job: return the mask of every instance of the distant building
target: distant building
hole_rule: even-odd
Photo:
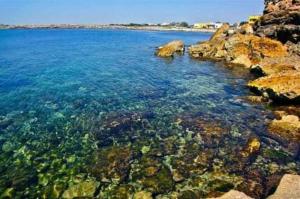
[[[248,21],[249,24],[254,24],[256,21],[260,20],[261,16],[249,16]]]
[[[161,26],[170,26],[172,24],[168,23],[164,22],[166,23],[161,23]]]
[[[199,29],[208,29],[209,23],[196,23],[196,25],[195,23],[193,27]]]
[[[224,24],[220,22],[210,22],[208,23],[198,23],[194,24],[194,26],[192,27],[199,29],[217,29],[219,28]]]
[[[219,22],[215,22],[217,23],[214,23],[216,29],[222,28],[220,27],[225,23]]]

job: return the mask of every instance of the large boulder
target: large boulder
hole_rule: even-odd
[[[248,86],[254,91],[278,102],[299,103],[300,101],[300,72],[288,71],[290,72],[287,72],[276,74],[271,75],[257,79],[248,83]]]
[[[157,56],[162,57],[173,57],[175,53],[183,53],[185,48],[184,45],[183,41],[177,40],[176,40],[162,46],[157,49],[156,54]]]
[[[299,175],[295,175],[288,174],[284,175],[280,182],[279,186],[277,188],[276,192],[272,195],[267,198],[270,199],[299,199],[300,195],[300,177]]]

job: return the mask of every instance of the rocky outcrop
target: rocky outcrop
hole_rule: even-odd
[[[267,76],[248,83],[249,87],[265,97],[276,101],[292,103],[298,103],[300,99],[299,91],[300,87],[299,75],[300,69],[300,45],[299,41],[300,33],[298,30],[300,26],[300,0],[266,0],[264,14],[261,19],[253,27],[249,24],[245,24],[235,30],[231,29],[228,24],[224,24],[209,40],[193,45],[189,48],[189,53],[193,58],[206,59],[225,62],[226,64],[243,66],[250,69],[250,71],[260,76]]]
[[[190,47],[189,50],[190,55],[195,58],[210,59],[224,61],[230,64],[242,65],[248,68],[255,64],[260,63],[264,58],[268,58],[283,57],[288,55],[287,47],[278,41],[267,38],[262,38],[251,34],[251,27],[245,27],[238,30],[233,34],[229,34],[230,30],[229,25],[225,24],[215,33],[209,41],[199,43]]]
[[[260,20],[255,24],[254,28],[257,35],[262,36],[266,36],[271,38],[276,39],[284,43],[289,41],[297,44],[300,40],[300,0],[265,0],[265,5],[264,14]]]
[[[175,53],[179,53],[180,54],[184,53],[184,48],[185,50],[184,44],[183,42],[179,40],[176,40],[169,43],[158,48],[156,52],[156,55],[160,57],[173,57]]]
[[[300,101],[300,72],[289,71],[289,72],[280,73],[278,74],[274,74],[264,77],[258,79],[250,82],[249,81],[248,85],[252,90],[261,94],[264,96],[274,100],[274,101],[285,102],[290,102],[299,103]]]
[[[279,186],[277,188],[276,192],[267,199],[298,199],[300,195],[300,177],[299,175],[295,175],[287,174],[285,175],[284,175],[280,182]]]

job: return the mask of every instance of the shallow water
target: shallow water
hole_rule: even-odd
[[[270,192],[266,187],[273,187],[277,178],[285,173],[299,173],[299,161],[282,146],[267,136],[266,123],[274,117],[266,107],[249,103],[243,98],[251,93],[243,86],[251,77],[244,69],[230,69],[218,64],[190,59],[188,55],[178,56],[173,60],[159,58],[154,56],[155,47],[174,39],[182,39],[189,45],[209,38],[210,34],[198,33],[129,31],[108,30],[0,30],[0,191],[1,197],[24,198],[50,198],[67,197],[67,193],[80,194],[71,189],[78,184],[86,188],[85,182],[90,182],[89,195],[102,198],[128,198],[136,192],[143,190],[150,192],[157,198],[197,198],[219,195],[233,188],[247,192],[251,186],[257,191],[252,196],[263,199]],[[258,149],[250,149],[254,142],[260,142]]]

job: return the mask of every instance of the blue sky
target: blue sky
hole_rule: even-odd
[[[116,23],[127,23],[131,22],[144,23],[156,23],[176,21],[186,21],[190,23],[205,21],[221,21],[236,22],[246,20],[249,15],[261,14],[263,9],[263,0],[0,0],[0,23],[9,24],[38,24],[61,23],[84,23],[88,24],[99,23],[103,24]]]

